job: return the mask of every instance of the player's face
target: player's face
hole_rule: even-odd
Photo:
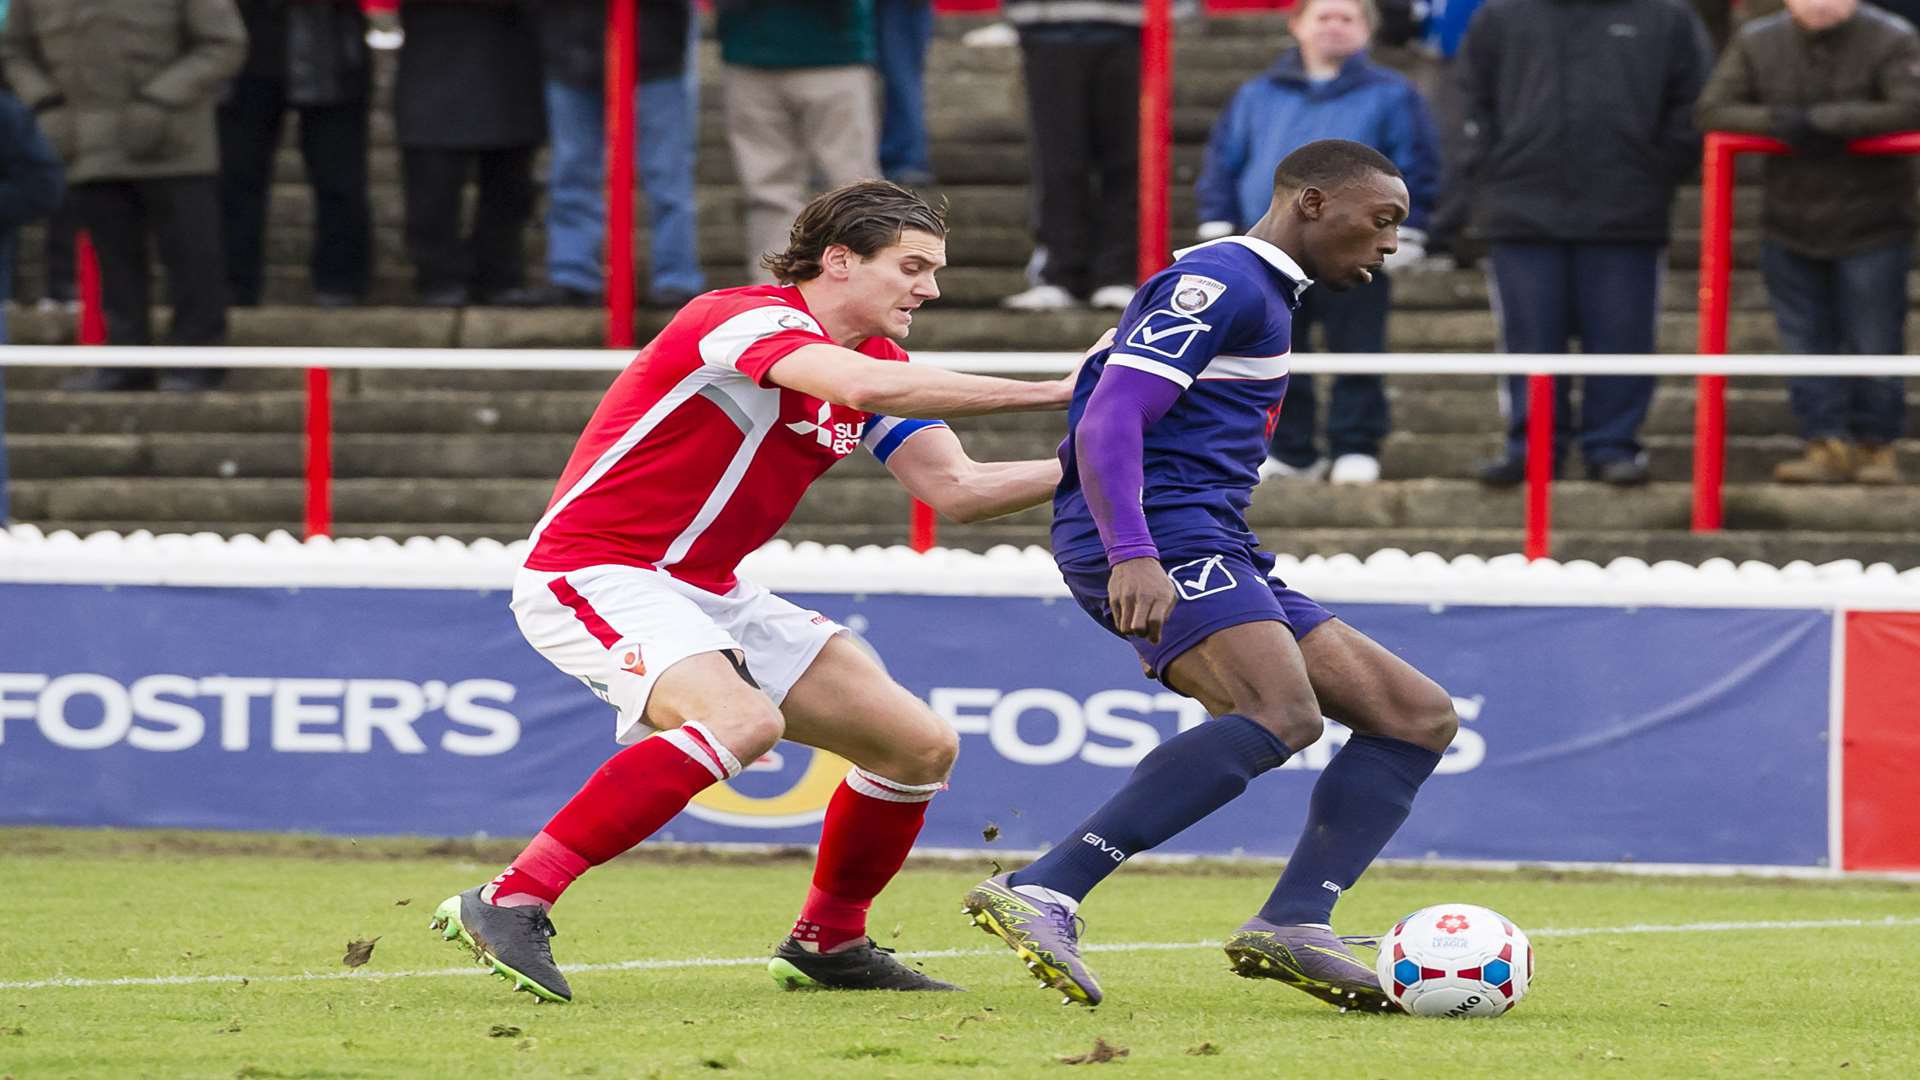
[[[861,330],[870,336],[879,335],[898,341],[907,339],[916,309],[941,295],[935,280],[936,272],[947,264],[944,238],[915,230],[904,230],[898,242],[853,265],[851,283],[859,300]]]
[[[1317,196],[1318,213],[1308,229],[1308,253],[1313,265],[1309,269],[1317,282],[1337,292],[1369,283],[1383,265],[1386,257],[1398,250],[1398,229],[1409,213],[1409,197],[1401,178],[1375,173],[1327,194],[1311,189],[1301,197]]]

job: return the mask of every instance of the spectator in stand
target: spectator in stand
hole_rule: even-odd
[[[588,307],[603,303],[603,242],[605,234],[605,63],[608,15],[605,0],[545,0],[540,12],[547,114],[552,146],[547,223],[547,286],[530,290],[525,301],[534,305]],[[649,304],[676,308],[706,288],[697,246],[694,171],[698,124],[696,47],[697,29],[689,0],[640,0],[637,6],[635,149],[651,227]]]
[[[456,307],[471,303],[525,303],[525,231],[535,203],[534,158],[546,134],[534,0],[404,0],[399,9],[403,35],[393,105],[402,161],[407,247],[415,267],[418,302],[431,307]],[[478,183],[471,229],[462,231],[462,195],[470,176]]]
[[[1456,59],[1469,22],[1482,0],[1432,0],[1426,6],[1423,28],[1423,45],[1438,62],[1424,73],[1422,87],[1427,93],[1437,124],[1443,167],[1439,196],[1428,220],[1428,253],[1437,257],[1451,257],[1457,266],[1472,266],[1476,257],[1460,236],[1472,213],[1466,200],[1467,188],[1458,178],[1463,154],[1462,136],[1465,111]]]
[[[1142,7],[1140,0],[1004,0],[1003,13],[1018,31],[1027,100],[1037,248],[1029,267],[1032,287],[1002,301],[1007,308],[1031,311],[1060,310],[1088,301],[1096,308],[1124,309],[1133,297],[1136,273],[1138,149]],[[1174,4],[1176,15],[1194,6],[1183,0]]]
[[[1920,38],[1906,21],[1852,0],[1787,0],[1786,11],[1748,23],[1732,38],[1694,113],[1701,129],[1769,134],[1791,143],[1795,154],[1765,160],[1762,270],[1783,347],[1801,354],[1903,354],[1916,215],[1914,170],[1909,158],[1851,156],[1845,151],[1849,139],[1920,129]],[[1905,428],[1905,389],[1900,377],[1802,377],[1789,380],[1790,400],[1807,442],[1803,457],[1778,464],[1773,477],[1783,483],[1899,483],[1894,444]]]
[[[924,68],[935,22],[932,0],[875,0],[876,58],[882,89],[883,106],[879,140],[879,164],[885,178],[908,187],[930,186],[935,179],[931,169],[925,120]]]
[[[34,123],[33,114],[10,92],[0,88],[0,345],[8,340],[5,299],[11,292],[14,255],[20,226],[54,212],[60,204],[63,191],[63,172],[58,156]],[[0,528],[10,520],[9,475],[5,441],[4,369],[0,367]]]
[[[1267,73],[1241,86],[1215,124],[1196,186],[1202,242],[1239,232],[1256,223],[1271,203],[1274,171],[1285,156],[1305,143],[1330,137],[1369,144],[1392,160],[1405,179],[1412,211],[1399,232],[1400,250],[1386,262],[1390,271],[1422,259],[1426,222],[1437,191],[1439,160],[1431,118],[1420,94],[1404,76],[1369,61],[1366,49],[1378,18],[1370,0],[1299,0],[1288,19],[1295,43]],[[1369,484],[1380,478],[1379,447],[1389,428],[1389,408],[1381,375],[1343,374],[1334,378],[1327,425],[1332,467],[1315,446],[1316,400],[1312,376],[1294,374],[1273,432],[1263,475]],[[1377,272],[1370,283],[1342,292],[1307,289],[1294,316],[1294,351],[1307,352],[1313,324],[1321,325],[1329,352],[1384,353],[1391,296],[1390,273]]]
[[[1697,166],[1700,141],[1690,114],[1712,62],[1704,30],[1694,10],[1668,0],[1489,0],[1473,17],[1460,56],[1467,109],[1463,174],[1491,247],[1492,285],[1503,350],[1516,353],[1563,353],[1577,336],[1585,353],[1650,353],[1656,349],[1661,277],[1675,187]],[[1587,376],[1577,434],[1589,478],[1622,487],[1643,484],[1650,472],[1638,435],[1654,394],[1653,376]],[[1508,425],[1506,452],[1479,469],[1479,480],[1491,486],[1517,486],[1526,476],[1526,378],[1512,377],[1502,393]],[[1566,453],[1571,413],[1571,379],[1560,378],[1556,390],[1554,466],[1557,472]]]
[[[72,207],[98,253],[109,344],[152,345],[148,239],[156,238],[174,308],[167,343],[182,346],[217,346],[226,343],[228,301],[220,236],[215,108],[223,88],[245,60],[245,29],[231,0],[12,0],[0,52],[9,80],[66,164]],[[132,390],[153,388],[156,374],[148,369],[116,368],[93,371],[70,385],[84,390]],[[157,382],[162,389],[202,389],[218,385],[225,373],[211,367],[165,372]]]
[[[829,188],[880,175],[872,67],[874,56],[873,0],[716,0],[717,32],[720,39],[729,143],[745,201],[745,268],[748,281],[771,281],[760,261],[763,254],[787,248],[789,230],[817,182]]]
[[[371,68],[366,21],[358,0],[238,0],[250,41],[246,64],[219,108],[222,219],[228,283],[233,304],[252,307],[262,302],[267,212],[283,121],[289,107],[298,113],[301,155],[314,202],[310,266],[314,302],[321,307],[345,307],[362,302],[368,292],[372,241],[367,159]]]

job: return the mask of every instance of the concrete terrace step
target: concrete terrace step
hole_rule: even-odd
[[[233,522],[298,520],[303,504],[303,485],[294,479],[72,478],[57,480],[21,480],[14,489],[15,513],[23,520],[52,525],[70,521]],[[1520,491],[1489,491],[1470,481],[1425,479],[1386,482],[1366,487],[1264,485],[1256,490],[1250,520],[1266,536],[1306,529],[1383,530],[1446,530],[1468,522],[1517,528],[1524,518]],[[548,479],[412,479],[340,479],[334,489],[335,514],[342,521],[387,522],[430,521],[495,525],[515,534],[537,519],[553,489]],[[1732,484],[1725,489],[1726,523],[1735,530],[1802,530],[1893,537],[1920,551],[1911,523],[1920,518],[1920,488],[1796,488],[1767,484]],[[1623,491],[1588,482],[1567,482],[1555,487],[1554,526],[1568,533],[1685,531],[1690,521],[1690,487],[1666,482]],[[827,478],[816,484],[792,518],[794,525],[835,528],[905,521],[908,497],[890,478],[870,477]],[[1040,506],[1007,519],[1008,525],[1044,527],[1048,510]]]

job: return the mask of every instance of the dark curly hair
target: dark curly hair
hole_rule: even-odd
[[[936,207],[906,188],[885,180],[861,180],[827,191],[810,202],[793,223],[785,251],[763,253],[759,263],[783,285],[812,280],[822,272],[821,258],[828,247],[842,244],[864,259],[899,241],[901,234],[910,229],[945,238],[947,231],[945,199]]]

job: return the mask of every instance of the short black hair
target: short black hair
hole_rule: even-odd
[[[1402,179],[1402,174],[1392,161],[1375,149],[1360,142],[1341,139],[1324,139],[1306,143],[1288,154],[1275,169],[1274,186],[1276,191],[1297,191],[1311,186],[1328,193],[1368,175],[1376,173]]]
[[[943,205],[935,206],[905,187],[883,180],[859,180],[824,193],[808,203],[791,227],[787,249],[763,254],[759,261],[782,285],[809,281],[823,272],[820,261],[829,245],[842,244],[864,259],[899,241],[903,231],[916,230],[944,238],[948,232]]]

